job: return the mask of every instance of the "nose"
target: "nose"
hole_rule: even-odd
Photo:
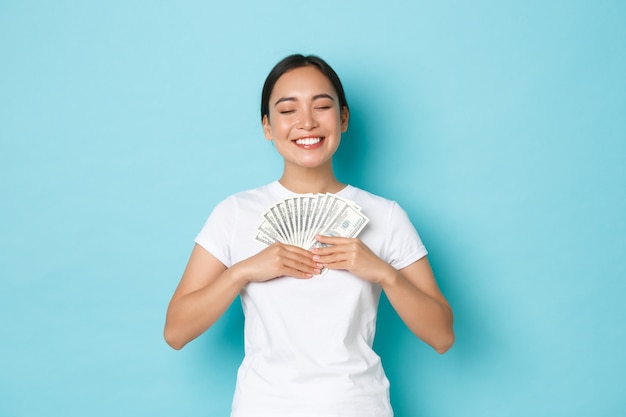
[[[301,129],[310,130],[316,127],[317,127],[317,121],[314,114],[313,109],[304,109],[301,114],[302,116],[299,124]]]

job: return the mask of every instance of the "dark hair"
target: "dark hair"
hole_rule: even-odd
[[[286,57],[276,64],[267,76],[263,87],[261,99],[261,118],[267,115],[269,119],[269,99],[275,85],[279,78],[288,71],[301,67],[312,66],[316,67],[322,74],[326,76],[333,86],[338,96],[340,107],[341,109],[345,108],[349,109],[344,90],[340,80],[338,76],[331,66],[318,56],[312,55],[305,56],[300,54],[294,54]]]

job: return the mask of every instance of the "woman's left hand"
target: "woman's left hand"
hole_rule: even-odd
[[[317,236],[317,241],[330,246],[311,249],[313,260],[330,269],[342,269],[350,272],[361,279],[380,284],[391,304],[413,333],[430,345],[439,353],[447,351],[454,342],[453,319],[452,310],[437,285],[428,260],[425,256],[398,271],[373,253],[360,239],[339,237]]]
[[[340,269],[348,271],[360,278],[371,282],[380,283],[390,274],[394,274],[397,271],[391,266],[376,255],[358,238],[335,237],[319,235],[315,237],[317,241],[328,246],[310,249],[314,255],[313,260],[320,263],[325,267],[329,269]]]

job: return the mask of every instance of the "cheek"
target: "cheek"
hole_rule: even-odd
[[[292,128],[295,124],[295,121],[283,118],[277,118],[271,126],[273,132],[277,135],[284,135],[288,133]]]
[[[330,112],[325,115],[325,121],[329,124],[335,125],[337,126],[341,126],[342,122],[342,117],[340,111],[335,111],[337,112]]]

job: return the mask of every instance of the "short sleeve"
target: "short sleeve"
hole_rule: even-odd
[[[233,225],[236,224],[236,209],[234,199],[231,197],[219,203],[219,204],[215,207],[197,236],[195,242],[210,253],[226,266],[228,267],[232,266],[231,247],[232,235],[234,230]]]
[[[389,264],[398,270],[408,266],[418,260],[427,255],[427,251],[410,219],[407,214],[396,202],[392,202],[392,206],[389,215],[389,222],[383,252],[386,259]]]

